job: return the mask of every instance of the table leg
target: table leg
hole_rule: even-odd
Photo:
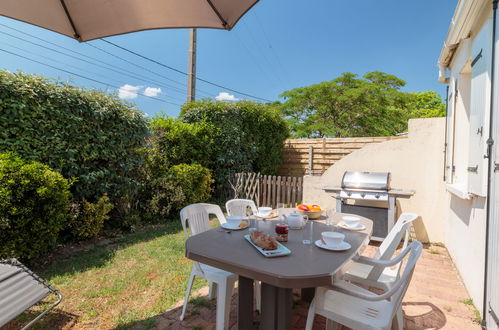
[[[291,328],[292,298],[292,289],[284,288],[279,288],[262,282],[261,291],[262,302],[261,307],[261,318],[260,329],[268,329],[287,330]]]
[[[302,288],[301,291],[301,300],[309,303],[312,301],[315,295],[315,288]]]
[[[277,323],[276,330],[286,330],[291,329],[291,318],[293,301],[292,298],[292,289],[284,288],[277,288]]]
[[[238,330],[251,330],[255,329],[253,322],[253,304],[254,296],[253,279],[247,278],[239,275],[238,286]]]
[[[263,282],[261,284],[261,319],[260,323],[261,329],[275,329],[276,319],[276,315],[277,289],[276,287]]]

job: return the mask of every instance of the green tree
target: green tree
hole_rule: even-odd
[[[314,137],[381,136],[392,135],[404,131],[407,127],[407,121],[411,112],[411,108],[426,109],[424,103],[419,104],[415,101],[419,97],[399,90],[405,85],[405,81],[393,75],[381,72],[375,71],[367,73],[361,77],[352,73],[344,73],[339,77],[329,81],[284,92],[281,96],[285,101],[281,106],[281,112],[287,119],[294,137]],[[413,112],[415,117],[419,112]]]
[[[427,91],[423,92],[418,92],[412,93],[413,99],[411,106],[411,111],[408,118],[423,118],[440,117],[444,117],[446,114],[445,104],[442,102],[442,98],[437,92],[433,91]]]

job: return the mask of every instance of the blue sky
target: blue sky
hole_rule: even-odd
[[[405,91],[435,90],[444,96],[445,86],[438,83],[436,62],[457,1],[439,0],[402,1],[398,0],[359,0],[355,1],[323,0],[308,1],[288,0],[262,0],[243,17],[232,31],[210,30],[198,30],[197,71],[199,77],[236,90],[270,100],[276,100],[283,91],[332,79],[344,72],[363,73],[376,70],[394,74],[406,81]],[[97,83],[0,51],[0,69],[40,74],[51,78],[70,79],[76,85],[118,93],[117,87],[122,87],[121,96],[136,97],[135,91],[157,97],[170,103],[139,96],[128,100],[136,104],[138,108],[150,115],[161,112],[175,117],[186,97],[186,77],[129,54],[99,40],[89,43],[143,67],[139,68],[102,52],[91,46],[31,25],[0,17],[0,48],[103,82],[107,85]],[[156,30],[111,37],[108,40],[183,71],[187,71],[188,30]],[[12,37],[16,36],[57,50],[61,49],[7,28],[3,24],[134,73],[134,77],[125,76]],[[198,98],[221,96],[226,99],[240,99],[245,97],[198,81]],[[69,51],[64,51],[72,55],[87,59]]]

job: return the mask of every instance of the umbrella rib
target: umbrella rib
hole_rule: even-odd
[[[78,32],[73,21],[71,16],[68,10],[64,0],[60,0],[62,6],[69,21],[72,28],[74,32],[74,37],[79,41],[81,41],[81,37]]]
[[[228,28],[228,24],[221,15],[220,13],[212,2],[211,0],[207,0],[208,4],[210,5],[212,9],[216,14],[221,22],[223,27],[226,29]]]

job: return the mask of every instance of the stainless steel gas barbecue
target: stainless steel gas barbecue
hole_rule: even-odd
[[[390,189],[390,173],[372,172],[352,172],[345,172],[340,186],[324,186],[323,190],[332,194],[336,199],[336,211],[338,212],[355,214],[369,218],[374,221],[373,234],[372,239],[378,241],[382,241],[394,225],[396,213],[396,197],[409,197],[413,195],[413,191]]]

